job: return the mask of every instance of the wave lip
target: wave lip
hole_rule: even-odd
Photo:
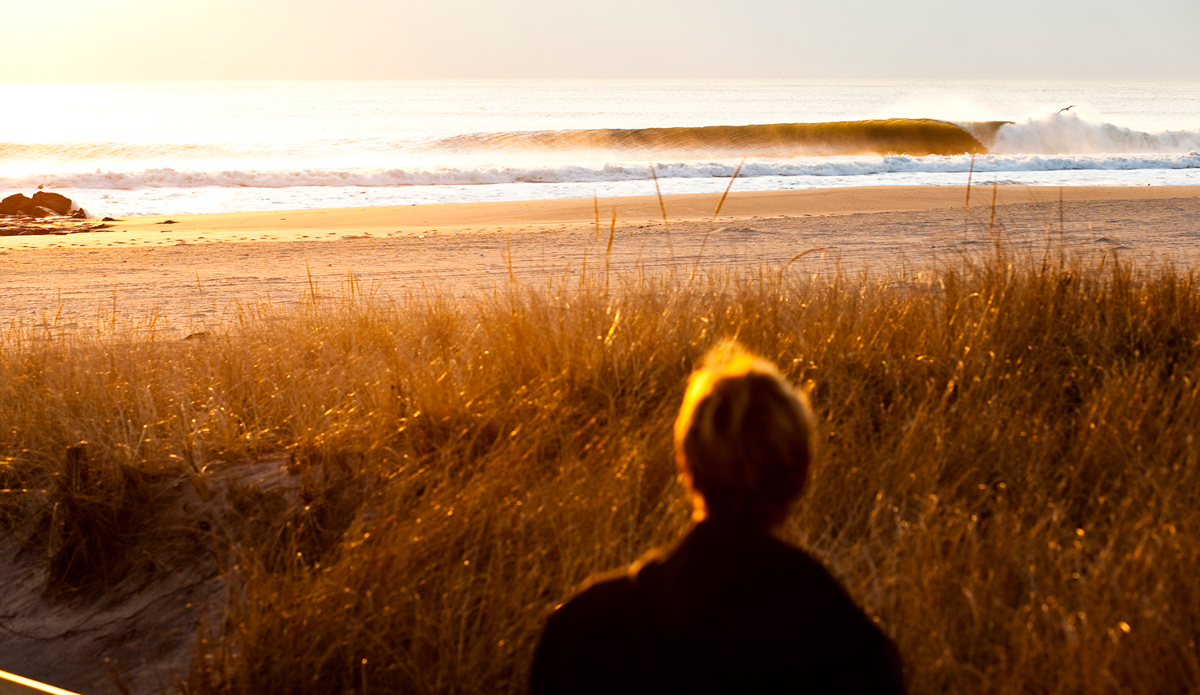
[[[932,119],[905,119],[904,118],[811,123],[783,123],[754,125],[621,129],[564,130],[474,134],[447,138],[433,143],[431,149],[505,151],[597,151],[662,156],[741,156],[774,157],[905,154],[915,156],[983,153],[988,150],[972,132],[956,124]]]

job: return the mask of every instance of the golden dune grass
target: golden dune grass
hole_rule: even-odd
[[[544,616],[589,574],[621,565],[681,534],[689,514],[670,456],[670,427],[687,375],[707,346],[731,336],[776,362],[810,392],[820,423],[820,463],[784,534],[824,561],[901,648],[911,693],[1193,693],[1200,685],[1199,561],[1200,284],[1194,274],[1169,265],[1135,270],[1112,252],[1092,260],[996,248],[981,257],[951,257],[929,272],[807,274],[803,258],[786,269],[605,279],[602,271],[579,286],[511,287],[467,300],[431,292],[388,304],[350,286],[337,302],[312,301],[294,313],[254,304],[210,340],[170,341],[132,325],[63,337],[16,325],[0,335],[0,487],[35,491],[0,495],[5,529],[26,529],[57,503],[47,581],[52,590],[104,590],[129,547],[53,560],[101,530],[146,554],[180,538],[147,525],[161,487],[184,479],[206,491],[216,462],[247,462],[286,453],[302,489],[296,501],[246,486],[227,489],[230,523],[194,541],[216,555],[230,588],[227,618],[203,626],[193,665],[178,687],[188,693],[520,692]],[[87,440],[92,488],[82,493],[61,474],[64,446]]]

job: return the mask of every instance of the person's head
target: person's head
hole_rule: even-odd
[[[723,520],[765,531],[775,528],[785,519],[789,509],[802,490],[814,452],[814,421],[806,395],[796,391],[773,364],[744,350],[736,343],[726,343],[709,352],[700,368],[692,374],[674,430],[675,458],[691,494],[696,518]]]

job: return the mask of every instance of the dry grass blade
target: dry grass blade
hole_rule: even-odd
[[[658,180],[655,163],[651,163],[649,167],[655,186],[657,199],[659,204],[667,240],[670,258],[674,260],[673,242],[672,242],[669,223],[665,209],[665,203]]]
[[[783,276],[794,262],[810,254],[829,250],[825,247],[818,247],[816,248],[811,248],[796,254],[785,263],[780,270],[780,282],[782,283]]]
[[[1058,205],[1059,219],[1059,231],[1061,237],[1065,232],[1065,219],[1063,193],[1063,186],[1060,185],[1058,189],[1059,197]]]
[[[747,157],[743,157],[730,178],[730,181],[718,202],[710,222],[710,228],[705,234],[693,265],[692,272],[689,278],[689,283],[695,282],[694,281],[710,237],[714,230],[716,220],[731,189]]]
[[[613,208],[610,226],[610,232],[606,246],[605,257],[605,279],[604,294],[606,298],[609,295],[611,267],[611,256],[615,235],[615,228],[617,217],[617,210]]]
[[[994,258],[999,259],[1005,258],[1007,252],[1007,248],[1003,238],[1004,225],[996,221],[997,209],[998,181],[994,179],[992,200],[989,218],[988,234],[992,243],[992,251]]]
[[[309,293],[309,300],[314,306],[317,301],[317,290],[315,281],[313,277],[309,261],[306,257],[305,262]],[[114,313],[115,311],[115,304],[114,306]]]
[[[505,233],[505,240],[506,260],[510,285],[510,290],[514,290],[517,286],[515,275],[511,242],[511,237],[509,232],[506,228]]]
[[[649,168],[656,190],[656,194],[660,207],[664,228],[669,229],[669,223],[665,209],[665,202],[662,195],[655,164],[651,163]]]
[[[735,169],[726,188],[723,193],[713,214],[712,219],[714,223],[720,212],[726,199],[746,160],[746,157],[743,157]]]
[[[964,210],[964,237],[968,231],[970,211],[970,199],[973,173],[976,155],[972,152],[969,168],[966,190]]]

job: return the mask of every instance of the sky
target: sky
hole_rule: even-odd
[[[741,78],[842,78],[1200,80],[1200,0],[827,0],[423,0],[56,0],[52,3],[0,0],[8,31],[0,45],[0,81],[44,81],[244,79]]]

